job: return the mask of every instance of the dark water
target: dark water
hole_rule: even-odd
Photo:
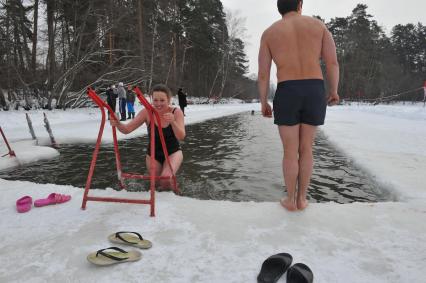
[[[182,146],[184,154],[184,163],[178,174],[178,181],[183,195],[201,199],[207,199],[241,201],[277,201],[284,193],[281,165],[282,155],[282,148],[277,129],[272,120],[263,118],[258,114],[245,113],[187,126],[187,137]],[[386,201],[392,200],[391,196],[372,179],[369,175],[358,168],[346,157],[335,150],[319,131],[314,147],[314,159],[315,163],[311,186],[308,193],[311,202],[320,202],[335,201],[341,203],[357,201],[365,202]],[[38,183],[51,183],[84,187],[86,180],[94,145],[61,145],[60,156],[52,160],[35,163],[28,166],[0,173],[0,178],[12,180],[25,180]],[[146,137],[119,142],[123,172],[146,173],[145,160]],[[101,148],[91,188],[117,187],[114,152],[111,144]],[[149,187],[149,182],[129,180],[128,187],[132,190],[141,190]]]

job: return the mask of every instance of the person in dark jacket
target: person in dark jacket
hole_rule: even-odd
[[[134,104],[135,102],[135,94],[132,89],[131,85],[128,85],[127,92],[127,99],[126,97],[127,104],[128,118],[126,119],[133,119],[135,116]]]
[[[187,101],[186,94],[184,93],[182,88],[179,88],[178,91],[178,99],[179,105],[181,109],[183,114],[185,115],[184,113],[184,109],[187,105]]]
[[[112,109],[114,112],[115,114],[116,107],[116,103],[117,93],[115,90],[115,85],[111,85],[106,91],[107,103]],[[108,119],[110,119],[110,114],[108,110]]]
[[[126,90],[125,90],[123,82],[119,82],[117,90],[119,100],[119,104],[121,117],[120,121],[125,121],[126,119],[126,95]]]

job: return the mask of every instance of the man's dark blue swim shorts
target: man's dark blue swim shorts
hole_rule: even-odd
[[[323,125],[325,117],[327,104],[325,93],[324,81],[320,79],[307,79],[303,80],[291,80],[280,82],[278,83],[277,88],[273,102],[274,119],[274,123],[280,126],[282,125],[291,126],[296,125],[301,123],[316,126]]]

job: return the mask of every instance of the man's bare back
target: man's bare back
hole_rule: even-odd
[[[339,73],[339,69],[334,41],[326,26],[319,20],[301,15],[303,0],[277,0],[277,8],[283,18],[274,23],[263,33],[260,44],[258,62],[259,62],[258,85],[262,114],[266,117],[272,117],[272,109],[274,116],[274,123],[277,125],[284,150],[282,165],[285,184],[287,191],[287,197],[281,200],[281,205],[290,211],[305,209],[308,205],[307,194],[313,167],[313,158],[312,147],[314,140],[317,126],[324,124],[327,103],[331,105],[338,103],[339,99],[337,92]],[[277,68],[277,76],[278,82],[273,102],[273,110],[268,100],[268,93],[270,82],[270,71],[273,60]],[[325,63],[328,91],[327,97],[321,68],[320,59]]]
[[[323,79],[320,63],[320,59],[322,55],[323,39],[327,31],[326,27],[320,20],[293,12],[287,14],[280,20],[271,25],[263,34],[263,39],[271,54],[272,59],[277,67],[277,76],[278,82],[287,80],[310,79]]]

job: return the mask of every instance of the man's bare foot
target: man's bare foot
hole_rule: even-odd
[[[295,211],[297,210],[297,206],[296,206],[295,202],[287,198],[283,199],[282,198],[280,202],[283,207],[290,211]]]
[[[308,205],[309,204],[307,200],[305,198],[303,199],[298,199],[297,202],[297,209],[302,210],[304,210]]]

